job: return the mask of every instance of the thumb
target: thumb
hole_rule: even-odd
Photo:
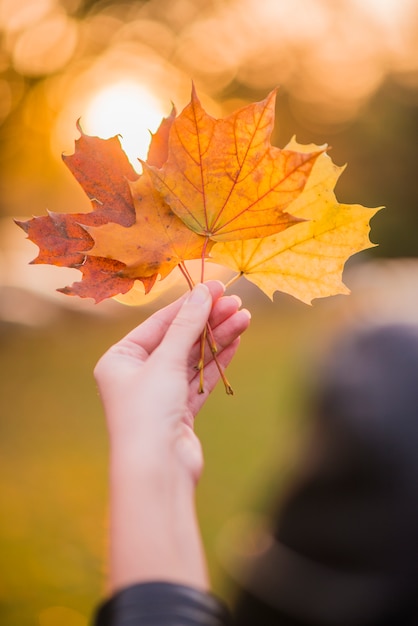
[[[164,338],[159,347],[160,355],[162,350],[171,362],[179,357],[182,361],[186,359],[192,347],[199,337],[203,330],[208,320],[212,305],[212,297],[208,288],[205,284],[201,283],[195,286],[181,307],[166,333]]]

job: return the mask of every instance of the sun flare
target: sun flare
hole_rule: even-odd
[[[132,164],[139,172],[141,168],[137,158],[146,159],[150,140],[150,132],[156,132],[162,118],[166,115],[159,100],[147,87],[132,81],[123,81],[105,87],[93,96],[81,120],[82,128],[86,134],[99,136],[104,139],[120,134],[123,148]]]

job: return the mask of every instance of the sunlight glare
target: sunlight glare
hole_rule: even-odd
[[[150,140],[150,131],[155,132],[165,114],[160,103],[155,95],[147,87],[134,82],[127,81],[111,84],[94,95],[81,119],[81,126],[86,134],[99,136],[104,139],[120,134],[123,148],[132,164],[137,171],[142,171],[138,159],[146,159]]]
[[[406,9],[408,9],[408,2],[412,4],[411,0],[407,0],[400,4],[398,0],[370,0],[366,3],[362,0],[356,0],[356,3],[365,11],[371,14],[377,20],[381,20],[390,25],[394,20],[396,21],[406,13]]]

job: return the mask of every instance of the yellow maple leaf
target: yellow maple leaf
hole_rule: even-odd
[[[373,246],[369,238],[369,221],[381,207],[371,209],[358,205],[339,204],[334,193],[335,184],[345,168],[336,166],[324,151],[317,159],[303,192],[288,207],[290,214],[308,221],[301,222],[286,230],[270,236],[252,240],[216,243],[211,252],[211,260],[235,270],[255,284],[271,298],[275,291],[283,291],[309,304],[315,298],[350,292],[341,279],[345,262],[353,254]],[[300,145],[293,139],[286,148],[310,154],[319,148],[313,145]]]

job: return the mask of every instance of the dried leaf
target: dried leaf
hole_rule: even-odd
[[[322,150],[316,150],[310,153],[279,149],[271,145],[270,138],[274,123],[275,92],[271,93],[265,100],[245,107],[224,119],[216,120],[205,112],[193,90],[191,102],[174,121],[170,132],[168,160],[161,168],[148,167],[155,187],[159,190],[167,203],[189,228],[198,234],[216,241],[239,240],[269,235],[283,230],[299,221],[285,212],[289,205],[302,192],[314,164]]]
[[[136,222],[128,228],[111,223],[99,227],[86,229],[96,244],[89,251],[89,255],[117,259],[125,265],[120,272],[121,276],[136,278],[147,277],[159,273],[162,280],[178,265],[186,260],[197,259],[209,251],[212,244],[207,245],[205,238],[191,231],[171,210],[153,186],[148,173],[144,172],[140,179],[130,185],[136,211]]]
[[[84,298],[92,297],[98,303],[117,294],[123,294],[128,292],[134,285],[135,280],[119,276],[119,272],[124,268],[123,264],[115,260],[91,257],[86,256],[84,264],[77,268],[82,272],[83,277],[81,281],[77,281],[71,285],[57,290],[67,295],[72,295]]]
[[[293,215],[308,220],[300,223],[285,231],[265,238],[217,244],[212,249],[211,257],[213,261],[234,269],[255,284],[271,298],[275,291],[279,290],[292,295],[308,304],[315,298],[349,292],[342,279],[344,264],[351,255],[372,246],[369,237],[369,221],[379,209],[369,209],[359,205],[339,204],[333,191],[336,183],[344,168],[336,166],[327,154],[322,153],[317,160],[304,190],[289,208]],[[292,140],[286,149],[304,151],[309,154],[316,150],[316,146],[303,146]]]
[[[78,125],[81,135],[75,143],[75,152],[71,155],[63,155],[63,160],[92,202],[92,212],[81,218],[80,223],[91,225],[97,225],[111,221],[128,226],[134,222],[135,214],[128,182],[136,180],[138,176],[121,147],[119,137],[116,136],[106,140],[84,134]],[[79,214],[73,217],[79,219]]]
[[[60,290],[68,295],[75,295],[94,298],[97,302],[120,293],[126,293],[134,285],[134,280],[128,276],[122,276],[121,271],[126,268],[118,258],[111,264],[108,258],[89,257],[88,253],[95,243],[87,231],[87,227],[96,227],[111,222],[114,226],[127,227],[135,223],[135,209],[130,189],[130,182],[139,178],[121,147],[118,136],[106,140],[86,135],[80,129],[81,137],[75,141],[75,154],[62,157],[65,163],[78,181],[91,201],[92,211],[87,213],[65,214],[49,212],[47,216],[36,217],[26,221],[17,221],[18,225],[27,233],[29,239],[39,246],[39,254],[31,263],[38,264],[49,264],[79,269],[83,276],[82,281]],[[162,138],[158,132],[152,137],[157,144],[154,148],[152,158],[153,163],[159,164],[168,150],[164,145],[167,140],[167,133],[174,115],[162,122]],[[158,277],[147,274],[147,277],[136,277],[144,283],[145,290],[149,290]]]

